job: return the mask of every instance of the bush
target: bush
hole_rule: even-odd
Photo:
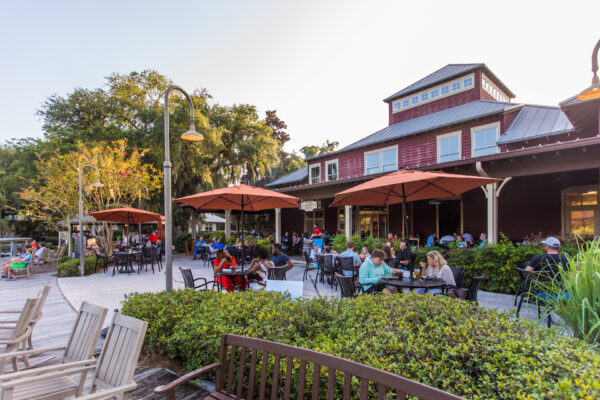
[[[338,252],[342,252],[346,250],[346,245],[347,239],[345,235],[343,234],[337,234],[331,238],[330,244],[333,249]],[[357,250],[356,243],[355,245],[355,250]]]
[[[258,239],[255,244],[259,247],[262,247],[270,251],[271,251],[271,242],[267,239]]]
[[[77,257],[76,259],[66,257],[66,260],[63,256],[64,261],[59,264],[57,268],[57,273],[59,277],[76,277],[80,276],[79,265],[80,267],[80,261]],[[86,256],[84,259],[84,274],[89,275],[95,272],[94,268],[96,264],[96,255]]]
[[[235,245],[236,241],[236,238],[233,234],[225,239],[225,244],[230,245]]]
[[[223,231],[217,230],[216,231],[210,232],[206,235],[209,237],[213,239],[218,238],[220,239],[221,243],[224,243],[225,237],[225,235]]]
[[[600,355],[593,347],[580,340],[563,336],[553,329],[547,329],[527,320],[516,320],[505,314],[480,308],[471,303],[441,296],[436,297],[412,293],[388,296],[360,296],[354,299],[318,298],[292,301],[279,294],[270,292],[247,292],[224,294],[209,292],[197,292],[188,289],[171,292],[134,294],[125,300],[122,312],[150,322],[143,348],[145,352],[158,354],[182,361],[189,371],[216,361],[221,333],[230,333],[276,341],[335,355],[388,371],[471,399],[580,398],[598,398],[600,394]],[[342,387],[344,377],[338,376],[337,388]]]
[[[190,234],[192,233],[182,233],[177,236],[175,240],[174,247],[175,245],[175,251],[179,253],[185,253],[186,249],[186,248],[185,244],[186,240],[191,240],[192,235]]]

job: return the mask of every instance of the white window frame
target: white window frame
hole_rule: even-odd
[[[462,90],[462,80],[458,80],[451,83],[451,91],[452,93],[459,92]],[[454,85],[458,85],[458,88],[456,89],[454,89]]]
[[[463,88],[467,87],[469,88],[474,86],[474,81],[473,77],[469,77],[471,76],[467,77],[462,80],[462,84]],[[470,85],[468,86],[465,85],[465,82],[470,79]]]
[[[336,164],[336,179],[334,180],[339,180],[339,166],[338,159],[333,159],[335,160],[330,160],[325,162],[325,182],[327,182],[332,181],[329,179],[328,166],[331,164]]]
[[[436,136],[436,157],[438,164],[449,162],[458,161],[462,159],[462,131],[456,131]],[[451,137],[458,137],[458,159],[450,161],[440,161],[440,144],[441,140],[446,139]]]
[[[394,150],[396,154],[395,157],[395,168],[391,171],[384,171],[386,172],[390,172],[398,170],[398,145],[393,145],[395,146],[390,146],[385,148],[381,148],[371,151],[365,152],[363,157],[364,161],[364,175],[370,175],[384,172],[383,171],[382,158],[383,153],[390,150]],[[372,173],[367,173],[367,158],[370,154],[380,153],[379,160],[379,171]]]
[[[316,184],[321,183],[321,163],[315,163],[317,164],[313,164],[309,165],[309,183],[312,184]],[[318,181],[319,182],[313,182],[312,179],[312,170],[316,168],[319,168]]]
[[[500,121],[484,125],[473,127],[470,129],[471,135],[471,158],[480,157],[484,156],[475,156],[475,142],[474,137],[476,131],[485,130],[494,127],[496,128],[496,153],[495,154],[499,153],[498,141],[500,137]]]

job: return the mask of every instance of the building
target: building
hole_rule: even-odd
[[[600,172],[599,99],[580,101],[573,97],[556,106],[536,105],[511,102],[515,95],[485,64],[450,64],[384,99],[389,116],[389,125],[340,150],[306,160],[308,166],[269,183],[267,187],[300,197],[302,201],[317,201],[318,208],[309,212],[298,210],[281,210],[282,231],[310,232],[315,222],[330,233],[351,231],[383,237],[388,232],[402,233],[401,205],[386,207],[329,207],[336,193],[362,182],[398,169],[440,170],[453,173],[489,176],[504,179],[500,183],[468,192],[459,197],[416,202],[408,204],[409,233],[425,236],[435,231],[438,235],[468,230],[473,233],[488,232],[492,241],[496,240],[499,231],[514,239],[521,239],[533,233],[552,234],[564,236],[575,233],[596,235],[600,233],[598,188]]]

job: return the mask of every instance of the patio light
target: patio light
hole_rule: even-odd
[[[199,141],[203,140],[203,136],[194,129],[194,110],[192,101],[189,95],[180,87],[176,85],[172,85],[166,91],[164,101],[164,135],[165,143],[164,147],[165,159],[163,166],[164,174],[164,206],[165,228],[165,237],[164,246],[166,262],[165,274],[166,276],[166,292],[172,291],[172,227],[171,168],[169,144],[169,111],[168,109],[169,95],[172,90],[177,90],[183,94],[188,102],[190,110],[190,129],[181,135],[182,140],[195,141]]]
[[[583,91],[577,96],[577,100],[583,101],[595,99],[600,98],[600,80],[597,74],[598,68],[598,52],[600,48],[600,39],[596,44],[593,51],[592,56],[592,70],[593,74],[592,85],[588,88]]]
[[[96,171],[97,177],[97,181],[91,185],[94,188],[99,188],[105,186],[100,182],[99,175],[99,171],[97,167],[90,164],[88,164],[83,166],[78,169],[79,197],[79,229],[80,251],[80,265],[79,269],[81,278],[84,276],[84,265],[85,243],[83,228],[83,214],[82,191],[82,170],[87,167],[94,168]]]

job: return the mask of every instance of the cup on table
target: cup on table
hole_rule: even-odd
[[[421,273],[421,269],[419,268],[415,268],[414,271],[415,279],[420,279]]]
[[[409,279],[410,277],[410,272],[408,271],[403,271],[402,274],[402,278],[405,279]]]

